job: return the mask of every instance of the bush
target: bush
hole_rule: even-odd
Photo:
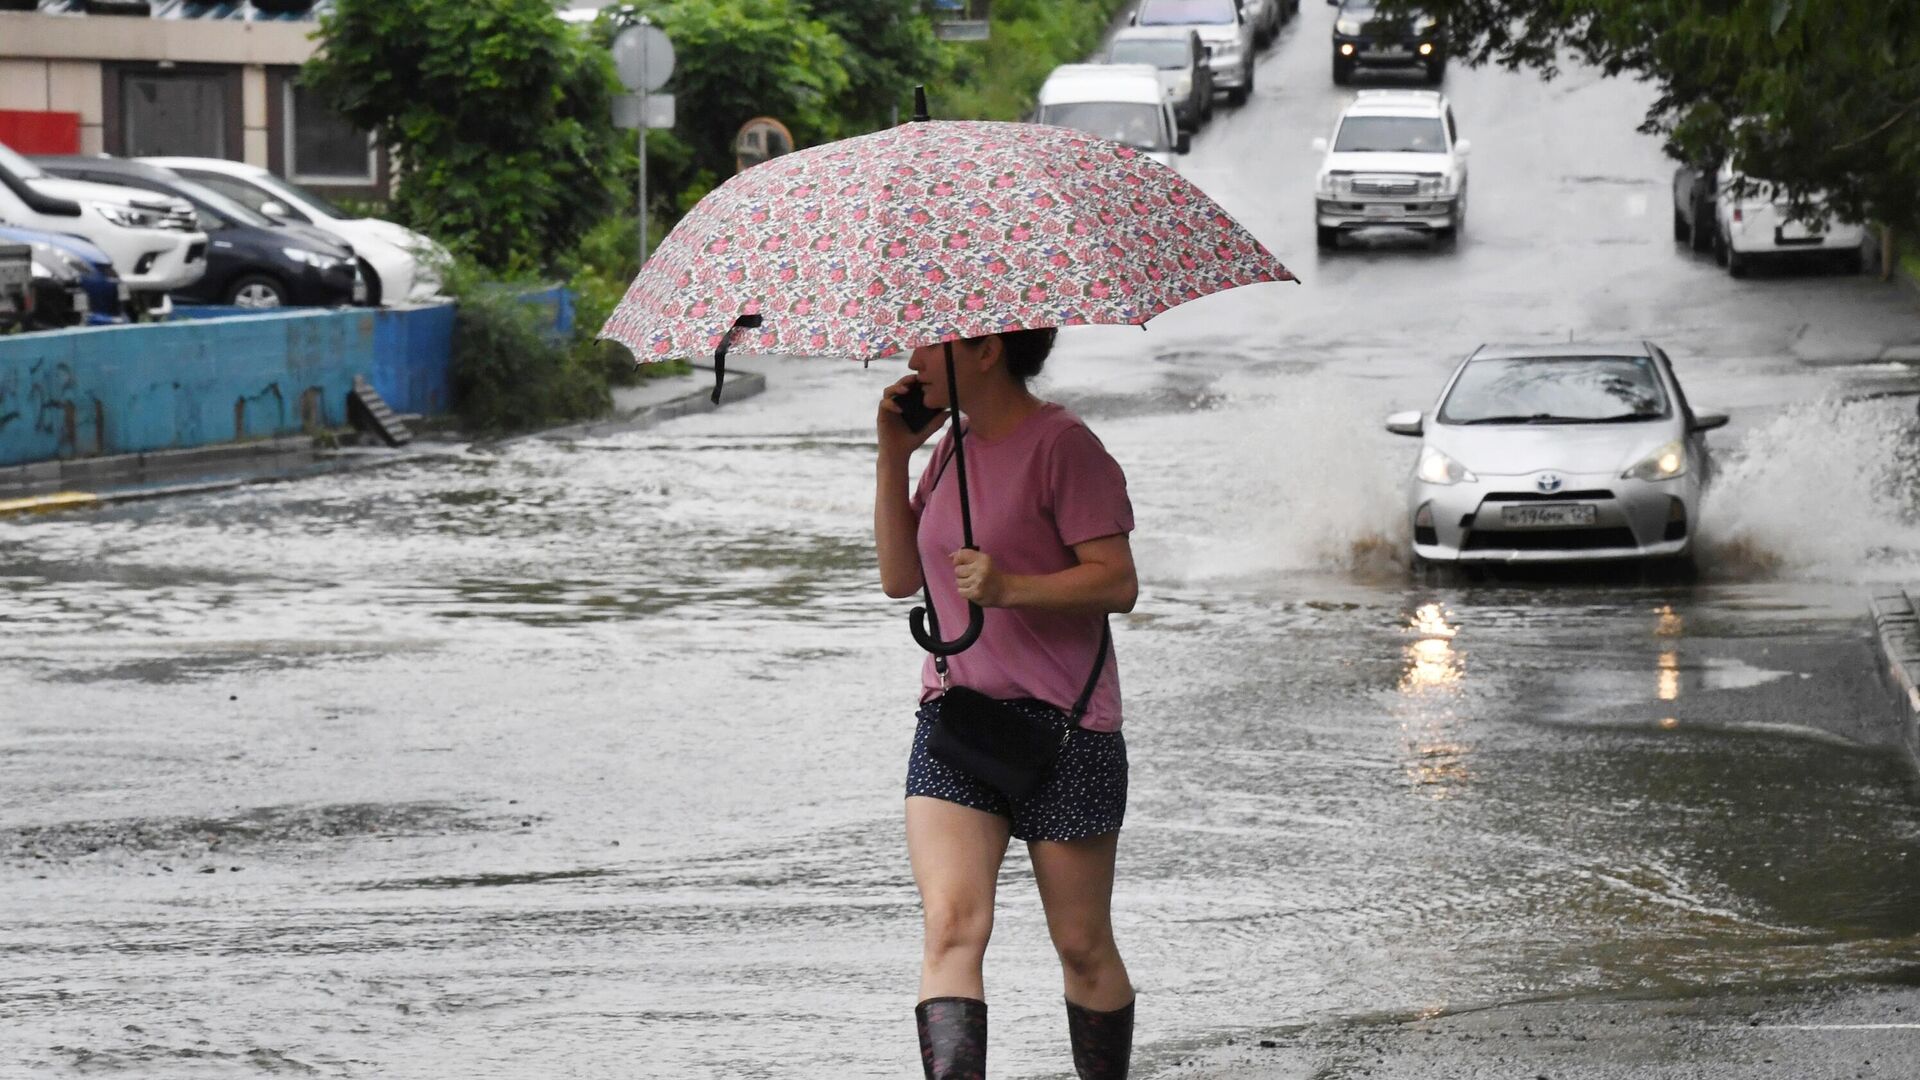
[[[494,280],[472,262],[460,262],[448,271],[446,289],[457,300],[452,379],[455,411],[469,430],[492,433],[525,429],[599,415],[611,406],[607,372],[572,341],[554,334],[542,306],[525,301],[524,294],[544,287],[534,282]]]
[[[1039,88],[1056,65],[1084,61],[1099,45],[1116,15],[1131,0],[995,0],[991,10],[991,36],[986,43],[948,43],[946,79],[942,85],[929,85],[930,113],[949,119],[1022,120],[1032,112]]]

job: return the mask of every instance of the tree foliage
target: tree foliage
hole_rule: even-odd
[[[611,95],[618,91],[609,55],[559,19],[549,0],[338,0],[319,26],[323,47],[301,76],[353,123],[379,133],[396,154],[395,215],[492,268],[547,266],[610,209],[622,159],[616,130],[610,124]]]
[[[1614,75],[1644,75],[1660,89],[1641,129],[1666,136],[1668,152],[1683,161],[1705,164],[1731,157],[1746,175],[1778,184],[1804,206],[1817,194],[1844,217],[1920,228],[1920,4],[1874,0],[1424,0],[1417,5],[1446,20],[1456,55],[1473,63],[1532,68],[1552,77],[1569,56]]]

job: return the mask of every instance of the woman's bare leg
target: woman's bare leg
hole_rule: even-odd
[[[906,798],[906,831],[912,868],[922,901],[925,933],[919,999],[957,997],[984,1000],[982,964],[992,928],[997,877],[1009,840],[1009,822],[1005,818],[943,800],[918,796]]]
[[[1118,831],[1103,836],[1073,841],[1035,841],[1028,845],[1052,940],[1062,964],[1066,999],[1085,1008],[1102,1012],[1120,1009],[1133,1000],[1134,990],[1112,934],[1111,903],[1118,838]]]

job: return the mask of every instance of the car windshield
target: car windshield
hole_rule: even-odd
[[[37,166],[4,144],[0,144],[0,166],[21,180],[46,178],[46,174]]]
[[[1162,106],[1155,104],[1116,102],[1080,102],[1044,106],[1040,111],[1040,122],[1069,128],[1140,149],[1157,152],[1169,150],[1168,135],[1162,116]]]
[[[1232,24],[1237,21],[1235,0],[1145,0],[1138,12],[1138,24],[1143,26],[1158,25],[1216,25]]]
[[[1114,42],[1110,54],[1110,61],[1114,63],[1139,63],[1150,64],[1161,69],[1172,70],[1183,69],[1189,66],[1191,60],[1190,43],[1177,39],[1122,39]]]
[[[1343,120],[1333,148],[1337,152],[1391,152],[1444,153],[1447,149],[1443,123],[1436,117],[1352,116]]]
[[[362,215],[347,211],[309,189],[295,183],[276,177],[270,176],[262,178],[261,183],[270,189],[278,188],[284,195],[289,195],[315,208],[328,217],[344,220],[356,219]]]
[[[1492,359],[1471,361],[1459,376],[1440,411],[1439,420],[1448,424],[1550,423],[1621,423],[1660,419],[1669,416],[1667,397],[1649,357],[1608,356]]]
[[[275,227],[275,222],[234,199],[203,184],[184,178],[174,182],[173,186],[180,195],[195,203],[198,211],[204,216],[211,214],[232,224],[258,228]]]

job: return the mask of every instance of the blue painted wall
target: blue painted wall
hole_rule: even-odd
[[[79,457],[197,447],[238,440],[296,434],[310,426],[339,427],[346,425],[346,397],[355,374],[366,376],[397,411],[432,413],[447,409],[453,305],[386,311],[304,311],[0,336],[0,467]]]

